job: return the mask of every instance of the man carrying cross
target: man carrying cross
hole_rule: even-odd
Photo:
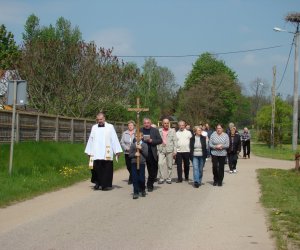
[[[148,174],[147,186],[148,192],[152,192],[153,190],[153,185],[157,177],[158,171],[158,162],[157,145],[161,144],[162,143],[162,139],[159,133],[158,129],[152,127],[151,124],[151,120],[148,118],[144,118],[143,123],[143,127],[141,130],[144,136],[143,142],[147,143],[148,149],[148,155],[146,159]],[[138,132],[140,131],[139,126],[139,115],[141,111],[147,111],[150,109],[144,108],[140,108],[139,104],[140,106],[139,98],[137,98],[137,108],[129,108],[128,111],[132,111],[137,112],[137,138],[138,136]],[[136,160],[139,162],[139,159]]]
[[[113,125],[105,121],[105,117],[104,113],[100,112],[97,116],[97,123],[92,127],[88,142],[85,149],[85,153],[93,158],[93,163],[92,178],[95,183],[94,189],[97,190],[101,188],[103,191],[107,190],[112,187],[113,173],[113,158],[114,154],[118,157],[122,150],[121,146],[118,139],[116,132]]]

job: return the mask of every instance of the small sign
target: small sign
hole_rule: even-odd
[[[16,94],[17,92],[16,104],[19,105],[27,105],[27,81],[23,80],[16,80],[17,82],[17,87]],[[8,81],[8,85],[7,100],[7,105],[13,105],[14,89],[14,81]]]

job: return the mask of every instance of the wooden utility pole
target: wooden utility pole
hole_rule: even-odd
[[[275,108],[276,96],[275,92],[276,82],[276,66],[273,66],[273,76],[272,93],[272,111],[271,128],[271,148],[274,149],[275,139],[275,133],[274,135],[275,127]]]
[[[131,111],[136,112],[137,116],[136,129],[136,137],[137,145],[139,145],[140,139],[140,121],[139,123],[140,116],[140,112],[150,111],[149,110],[149,108],[141,108],[140,105],[140,99],[141,98],[137,97],[137,107],[135,108],[128,108],[128,111]],[[137,169],[139,169],[140,162],[140,158],[138,155],[137,160]],[[139,152],[138,148],[137,151],[138,152]]]

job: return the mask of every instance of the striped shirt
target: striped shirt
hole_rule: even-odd
[[[211,154],[217,156],[226,156],[227,154],[227,149],[229,146],[229,138],[227,134],[223,132],[221,133],[223,134],[218,135],[217,132],[213,132],[213,133],[210,138],[209,143],[209,145],[211,149]],[[217,144],[218,145],[222,145],[222,149],[216,149]]]

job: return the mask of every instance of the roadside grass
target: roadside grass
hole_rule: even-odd
[[[8,175],[9,155],[9,144],[0,144],[0,207],[4,207],[12,204],[16,202],[31,198],[46,192],[52,191],[69,186],[77,182],[90,178],[90,171],[88,167],[88,159],[84,152],[85,144],[57,143],[53,142],[24,142],[15,144],[14,151],[14,156],[12,176]],[[124,157],[120,157],[119,163],[114,162],[114,166],[115,170],[125,166]]]
[[[265,144],[258,144],[255,143],[251,144],[251,151],[257,156],[269,158],[285,160],[294,160],[295,156],[295,152],[292,150],[292,146],[290,144],[286,145],[278,146],[273,149],[272,149]],[[298,147],[298,151],[300,151],[300,147]]]
[[[277,246],[279,250],[288,249],[300,249],[300,173],[293,170],[267,169],[258,169],[258,178],[261,188],[262,195],[260,199],[262,203],[266,208],[269,215],[270,224],[269,228],[273,233],[276,238]]]

